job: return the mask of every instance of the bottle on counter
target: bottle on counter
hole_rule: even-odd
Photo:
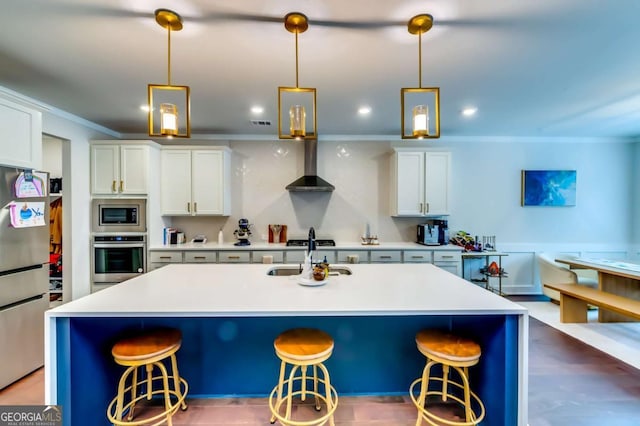
[[[218,237],[218,245],[222,245],[224,242],[224,238],[222,228],[219,230]]]

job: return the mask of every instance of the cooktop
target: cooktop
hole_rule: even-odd
[[[286,246],[306,247],[308,244],[308,239],[291,239],[286,241]],[[327,246],[335,246],[335,241],[331,239],[315,239],[316,247]]]

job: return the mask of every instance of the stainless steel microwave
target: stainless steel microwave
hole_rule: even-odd
[[[146,233],[146,199],[92,199],[92,231],[95,233],[127,232]]]

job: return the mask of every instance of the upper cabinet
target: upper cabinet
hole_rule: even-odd
[[[143,141],[93,141],[91,145],[91,194],[96,195],[146,195],[148,191],[148,173],[150,150],[150,144]]]
[[[184,148],[164,147],[161,152],[161,210],[163,216],[230,215],[230,171],[231,151],[228,147],[194,148]]]
[[[13,102],[0,97],[0,127],[2,131],[0,135],[0,164],[29,169],[40,169],[42,165],[42,119],[41,112],[18,103]]]
[[[408,216],[415,217],[449,215],[451,157],[449,152],[396,148],[391,157],[391,216]]]

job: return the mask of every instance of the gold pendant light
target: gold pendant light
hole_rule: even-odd
[[[422,35],[431,29],[433,24],[433,17],[428,14],[422,14],[412,17],[408,23],[408,32],[414,35],[418,34],[419,44],[419,54],[418,58],[419,64],[419,84],[418,88],[401,88],[401,133],[402,139],[415,139],[440,138],[440,115],[439,88],[435,87],[422,88]],[[406,122],[411,122],[411,128],[407,129],[404,127]]]
[[[166,85],[148,84],[148,104],[149,108],[148,121],[149,136],[156,137],[166,137],[189,138],[191,134],[190,123],[190,86],[177,86],[171,84],[171,31],[179,31],[183,28],[182,19],[177,13],[166,9],[156,9],[155,14],[156,22],[168,31],[168,44],[167,63],[168,81]]]
[[[298,34],[305,32],[308,28],[308,19],[304,14],[297,12],[293,12],[285,15],[284,22],[286,30],[295,34],[296,67],[295,71],[296,79],[296,83],[295,87],[278,87],[278,131],[280,139],[317,139],[316,124],[316,88],[300,88],[298,82]],[[307,116],[308,110],[311,118],[310,122],[307,121]],[[287,118],[289,123],[284,122]],[[288,132],[284,131],[288,128]],[[309,128],[307,124],[311,125]]]

